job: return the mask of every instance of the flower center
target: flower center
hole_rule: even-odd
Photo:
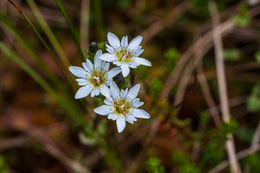
[[[115,114],[126,116],[130,111],[131,107],[131,103],[127,101],[124,99],[119,99],[121,100],[114,101],[113,107],[114,109],[114,113],[117,113]]]
[[[133,58],[131,51],[130,51],[127,49],[121,49],[116,51],[116,56],[118,61],[124,63],[128,63],[132,61],[132,56]]]
[[[106,80],[105,73],[101,72],[103,71],[98,70],[94,70],[93,73],[92,72],[89,78],[89,81],[91,85],[95,88],[97,88],[104,84],[105,84]]]

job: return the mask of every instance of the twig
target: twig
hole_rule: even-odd
[[[260,122],[259,120],[258,124],[257,128],[256,128],[254,136],[252,140],[251,147],[248,148],[242,151],[241,151],[237,154],[236,155],[237,159],[239,160],[249,155],[259,151],[260,149],[259,141],[260,139],[259,137],[260,133]],[[214,168],[213,169],[208,172],[210,173],[217,173],[221,171],[227,167],[230,163],[228,160],[224,160],[226,161],[223,161]]]
[[[191,5],[190,1],[184,1],[175,8],[171,10],[171,11],[166,17],[161,19],[154,23],[141,33],[144,39],[143,42],[144,44],[150,40],[153,36],[160,32],[164,29],[171,25],[183,14],[190,9]]]
[[[230,120],[230,114],[228,102],[227,89],[225,74],[225,69],[223,59],[223,47],[222,43],[221,32],[219,29],[215,29],[213,33],[215,51],[216,65],[217,76],[218,82],[219,91],[222,114],[222,117],[224,122],[229,122]],[[234,173],[241,173],[241,170],[235,154],[235,148],[233,136],[230,132],[227,136],[226,147],[231,167],[231,172]],[[210,11],[212,19],[213,27],[215,28],[219,23],[220,22],[217,9],[215,2],[211,2],[210,5]]]
[[[90,171],[85,167],[79,163],[73,160],[67,156],[60,150],[58,148],[54,142],[46,135],[41,131],[39,129],[33,128],[29,128],[25,130],[27,133],[28,134],[34,138],[42,144],[48,152],[49,153],[54,157],[60,161],[66,166],[75,171],[81,173],[90,173]]]
[[[210,89],[208,85],[206,77],[204,73],[202,62],[200,61],[197,66],[197,70],[198,74],[197,75],[202,91],[204,97],[209,108],[209,112],[213,118],[214,122],[217,127],[219,127],[221,123],[220,116],[216,107],[216,104],[214,100],[212,95],[211,94]]]
[[[258,144],[259,146],[260,136],[260,122],[259,120],[257,127],[255,131],[255,133],[252,140],[251,145],[251,149],[253,152],[256,148]]]
[[[257,145],[253,151],[251,148],[251,147],[241,151],[240,152],[236,154],[236,158],[239,160],[242,159],[247,156],[254,153],[259,151],[260,149],[260,145]],[[218,173],[220,172],[228,166],[229,166],[230,162],[228,160],[224,160],[226,161],[223,161],[214,168],[207,173]]]
[[[0,138],[0,151],[2,151],[9,148],[15,147],[19,147],[27,144],[31,139],[31,137],[25,136],[17,136],[19,137],[9,138]]]
[[[176,83],[178,80],[183,68],[190,58],[192,58],[196,51],[202,48],[203,46],[203,50],[202,57],[210,48],[212,43],[211,43],[213,39],[213,30],[211,30],[203,36],[196,41],[180,58],[179,62],[178,60],[178,64],[175,68],[166,82],[164,86],[164,88],[161,95],[160,100],[163,100],[168,97],[169,94],[171,89]],[[232,20],[233,19],[229,19],[222,23],[217,26],[216,26],[214,30],[216,29],[220,30],[223,35],[232,29],[233,29],[235,25]]]
[[[236,106],[247,102],[248,95],[244,95],[240,96],[237,96],[232,98],[228,100],[229,106],[229,108],[235,107]],[[215,113],[220,114],[222,110],[220,109],[220,105],[215,105],[217,106],[211,107],[207,110],[210,112],[214,110],[218,111]]]

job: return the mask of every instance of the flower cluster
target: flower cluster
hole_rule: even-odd
[[[124,77],[128,76],[130,72],[130,68],[136,68],[140,65],[151,66],[151,62],[141,57],[139,57],[143,52],[142,46],[140,44],[142,40],[141,36],[135,37],[128,45],[128,37],[124,36],[120,42],[119,38],[117,36],[109,32],[107,35],[108,43],[110,44],[106,44],[106,49],[108,53],[102,53],[101,49],[97,51],[94,58],[94,64],[88,59],[82,63],[83,69],[82,67],[70,66],[69,69],[74,76],[78,77],[77,81],[79,86],[81,86],[75,95],[76,99],[84,98],[90,94],[92,97],[97,96],[101,93],[105,98],[104,103],[106,104],[101,106],[94,109],[96,113],[104,116],[108,116],[108,119],[116,120],[117,129],[120,134],[123,131],[126,125],[126,122],[133,124],[137,119],[135,118],[142,118],[147,119],[151,117],[147,112],[143,110],[138,108],[144,104],[139,98],[136,98],[138,94],[140,88],[140,84],[137,84],[130,89],[120,90],[116,84],[112,79],[121,72]],[[110,62],[117,66],[110,69]]]

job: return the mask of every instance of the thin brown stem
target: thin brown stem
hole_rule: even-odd
[[[144,43],[148,42],[153,36],[160,32],[164,29],[171,25],[183,14],[190,9],[191,5],[190,1],[184,1],[175,8],[170,11],[165,17],[155,22],[140,34],[144,37],[143,43]]]
[[[206,75],[205,77],[203,66],[201,60],[198,64],[197,69],[198,74],[197,75],[202,91],[204,97],[209,108],[209,112],[213,118],[215,124],[218,128],[220,126],[221,122],[220,116],[216,107],[216,104],[214,100],[212,95],[211,94],[209,86],[207,82]]]
[[[215,52],[216,64],[217,78],[219,91],[221,108],[222,112],[222,117],[224,122],[229,122],[230,120],[230,113],[228,101],[227,87],[225,74],[225,70],[223,58],[223,49],[221,31],[218,29],[214,29],[213,35],[214,41]],[[231,133],[227,134],[226,148],[228,155],[231,167],[231,172],[234,173],[241,173],[241,169],[237,160],[235,153],[235,146],[233,136]],[[212,19],[212,23],[214,28],[218,25],[220,21],[217,9],[215,2],[211,2],[210,5],[210,11]]]

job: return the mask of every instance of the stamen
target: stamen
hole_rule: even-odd
[[[127,49],[121,49],[117,51],[116,54],[118,61],[126,63],[130,63],[132,60],[132,55],[131,51],[130,51]]]

